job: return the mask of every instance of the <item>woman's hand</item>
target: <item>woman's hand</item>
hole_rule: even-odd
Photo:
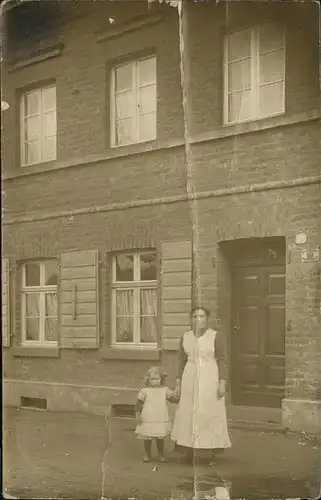
[[[176,385],[174,393],[175,393],[175,398],[176,396],[177,400],[179,400],[181,395],[181,380],[179,379],[176,380]]]
[[[220,399],[225,396],[226,392],[226,381],[224,380],[220,380],[219,383],[217,391],[217,395],[218,399]]]

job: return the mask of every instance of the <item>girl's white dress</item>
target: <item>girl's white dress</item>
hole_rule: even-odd
[[[142,423],[137,425],[136,429],[136,433],[140,439],[164,438],[170,434],[171,430],[171,423],[168,408],[168,401],[173,395],[173,391],[163,386],[159,387],[146,387],[140,390],[138,396],[139,401],[143,402],[143,409],[141,415]]]
[[[209,329],[201,337],[197,338],[191,330],[183,335],[183,347],[188,359],[182,376],[181,387],[181,397],[176,413],[171,437],[179,445],[193,448],[204,449],[227,448],[231,446],[228,433],[225,403],[225,397],[218,399],[217,392],[219,380],[217,363],[215,356],[215,341],[216,331]]]

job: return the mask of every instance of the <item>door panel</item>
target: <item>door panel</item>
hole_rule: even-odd
[[[278,304],[267,304],[267,322],[266,327],[267,331],[266,340],[266,355],[284,355],[284,351],[285,347],[284,338],[285,311],[284,305]]]
[[[240,355],[259,355],[260,349],[259,343],[260,339],[259,336],[260,326],[259,307],[255,305],[251,306],[247,305],[240,305],[239,314],[239,333],[242,338],[240,344],[239,342]]]
[[[276,266],[262,266],[235,268],[233,284],[233,324],[231,344],[232,352],[232,403],[236,404],[258,406],[279,407],[284,396],[284,385],[285,371],[284,367],[285,335],[285,265]]]
[[[268,286],[267,295],[272,296],[277,296],[284,297],[285,293],[285,278],[284,273],[275,273],[269,272],[268,275]]]
[[[239,283],[240,287],[240,292],[243,296],[248,298],[251,297],[255,297],[259,296],[260,292],[259,293],[260,287],[260,277],[257,273],[246,275],[246,272],[241,273],[240,271]]]

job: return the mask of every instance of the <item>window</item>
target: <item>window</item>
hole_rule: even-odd
[[[225,124],[253,120],[284,113],[285,107],[285,37],[284,30],[281,26],[274,24],[269,24],[258,27],[235,32],[228,35],[225,41],[224,88],[225,88],[224,119]]]
[[[157,344],[157,287],[156,264],[156,254],[153,250],[139,253],[125,253],[117,255],[113,259],[112,271],[113,275],[112,304],[112,344],[119,346],[129,346],[133,347],[137,346],[155,347]]]
[[[22,268],[21,310],[22,328],[22,344],[43,345],[57,344],[58,332],[57,303],[57,261],[53,260],[38,262],[31,262],[24,264]]]
[[[56,87],[51,85],[28,92],[22,95],[21,100],[21,160],[22,166],[30,165],[55,160],[56,158]]]
[[[154,56],[135,61],[115,67],[112,72],[111,79],[111,146],[119,146],[134,143],[152,140],[156,138],[156,108],[157,104],[156,89],[156,57]]]

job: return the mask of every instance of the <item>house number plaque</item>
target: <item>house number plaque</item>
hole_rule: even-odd
[[[305,263],[311,262],[315,262],[319,261],[320,253],[319,249],[314,249],[312,250],[302,250],[301,253],[301,262],[307,262]]]

